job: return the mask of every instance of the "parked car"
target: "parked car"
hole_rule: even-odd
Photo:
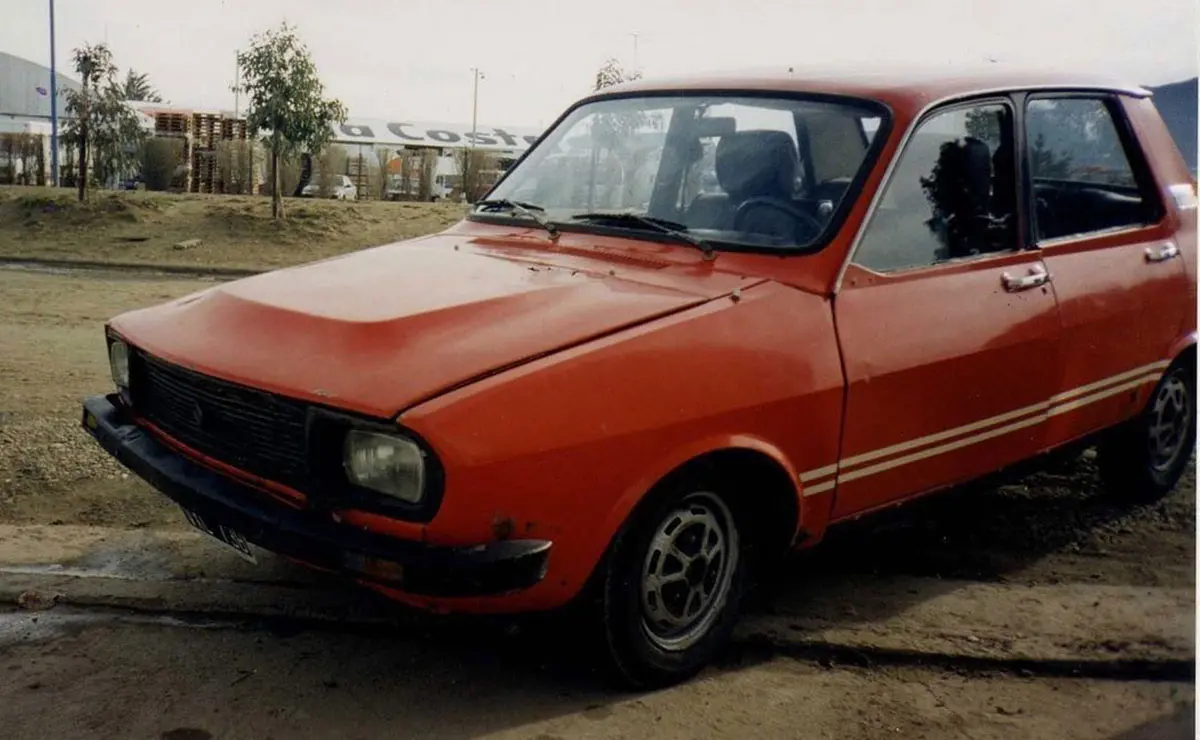
[[[340,175],[333,178],[328,197],[340,200],[357,200],[357,189],[351,178],[347,175]],[[322,189],[320,182],[314,181],[304,187],[301,193],[302,197],[321,197]]]
[[[118,316],[105,327],[116,392],[84,401],[83,424],[107,451],[182,507],[195,525],[251,558],[260,547],[349,577],[404,603],[442,612],[527,612],[582,605],[611,668],[632,686],[664,685],[695,674],[730,637],[750,577],[769,559],[818,543],[832,525],[1046,456],[1098,445],[1100,468],[1114,493],[1143,501],[1162,496],[1174,487],[1196,446],[1196,186],[1145,90],[1086,76],[788,74],[629,83],[579,100],[463,220],[441,234],[218,285],[179,300]],[[596,165],[544,173],[569,140],[599,132]],[[659,131],[652,184],[628,179],[646,153],[624,141]],[[715,142],[716,189],[703,181],[703,144]]]

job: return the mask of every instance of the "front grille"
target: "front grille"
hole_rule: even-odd
[[[301,489],[307,473],[306,454],[306,430],[308,404],[213,378],[171,364],[137,351],[131,358],[131,394],[135,411],[175,440],[213,459],[266,479]]]

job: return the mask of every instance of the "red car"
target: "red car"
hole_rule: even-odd
[[[612,666],[634,686],[662,685],[697,672],[731,634],[747,578],[763,560],[820,541],[828,526],[1054,452],[1098,445],[1107,481],[1124,497],[1157,498],[1175,486],[1195,447],[1196,186],[1145,90],[1084,76],[801,75],[782,74],[632,83],[591,96],[572,106],[461,222],[443,233],[233,282],[112,320],[106,330],[117,393],[85,401],[83,423],[105,449],[184,508],[193,523],[251,556],[257,546],[354,579],[403,602],[441,612],[521,612],[588,603]]]

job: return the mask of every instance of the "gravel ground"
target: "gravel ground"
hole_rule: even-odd
[[[86,395],[112,389],[102,329],[104,320],[125,310],[168,300],[211,284],[192,280],[137,281],[115,278],[106,280],[64,275],[44,275],[0,269],[0,346],[6,349],[0,353],[0,521],[16,523],[78,523],[119,526],[179,526],[176,510],[107,456],[79,427],[80,401]]]

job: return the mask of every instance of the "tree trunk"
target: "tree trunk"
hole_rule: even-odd
[[[278,145],[272,147],[271,160],[272,202],[272,218],[276,220],[281,219],[282,203],[280,188],[280,181],[278,169],[279,155]]]
[[[83,89],[84,103],[80,122],[79,157],[79,168],[78,199],[81,203],[85,200],[88,169],[87,164],[88,122],[89,111],[88,92],[85,76],[85,84]]]

